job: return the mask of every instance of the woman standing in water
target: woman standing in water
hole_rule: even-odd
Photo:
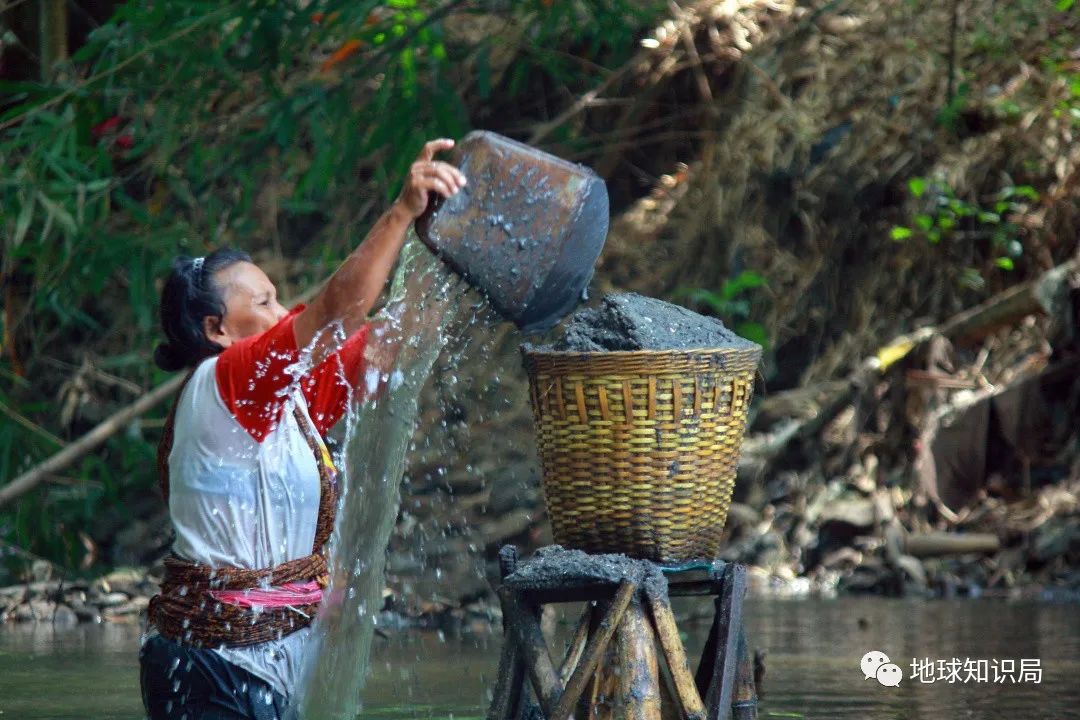
[[[327,570],[323,549],[332,529],[336,495],[336,472],[321,437],[343,415],[351,386],[363,367],[368,316],[402,248],[410,224],[425,211],[431,192],[450,198],[466,184],[464,175],[451,165],[434,160],[435,153],[452,148],[454,141],[442,139],[427,143],[410,171],[400,196],[307,307],[283,308],[269,279],[243,252],[221,249],[203,258],[177,258],[162,292],[161,317],[166,340],[155,350],[155,362],[165,370],[187,370],[189,374],[167,423],[159,452],[160,479],[176,535],[160,594],[151,600],[148,633],[140,653],[142,699],[151,720],[172,719],[204,720],[275,719],[283,717],[301,669],[304,644],[321,599]]]

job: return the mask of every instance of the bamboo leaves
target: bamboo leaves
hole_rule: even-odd
[[[35,203],[36,193],[28,193],[21,188],[17,195],[19,208],[14,232],[12,235],[12,243],[13,247],[18,247],[22,242],[25,237],[31,223]]]

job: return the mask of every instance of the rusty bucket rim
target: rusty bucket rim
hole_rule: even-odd
[[[517,139],[487,129],[476,129],[468,132],[456,142],[453,151],[456,160],[468,142],[486,139],[493,144],[514,147],[531,153],[540,152],[544,153],[552,164],[560,165],[572,172],[580,173],[587,178],[594,178],[603,180],[595,170],[589,166],[566,159]]]

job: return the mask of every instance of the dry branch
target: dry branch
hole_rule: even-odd
[[[169,397],[178,390],[184,379],[184,375],[178,375],[150,391],[131,404],[111,416],[85,435],[48,459],[0,488],[0,508],[32,489],[52,475],[59,472],[80,459],[100,445],[131,422]]]

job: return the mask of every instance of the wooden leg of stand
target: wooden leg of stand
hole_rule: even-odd
[[[743,566],[732,563],[725,568],[721,592],[716,601],[716,613],[706,648],[695,680],[700,693],[704,685],[707,689],[703,693],[707,720],[726,720],[730,712],[738,655],[738,641],[742,620],[742,603],[746,588],[746,572]]]
[[[670,673],[665,663],[661,663],[660,667],[661,683],[660,687],[661,695],[661,720],[686,720],[681,704],[677,697],[677,691]]]
[[[677,697],[685,718],[689,720],[698,720],[704,717],[705,712],[703,703],[694,681],[679,634],[670,604],[666,597],[655,597],[649,596],[649,604],[653,624],[669,669]]]
[[[504,610],[504,616],[508,621],[508,628],[522,658],[545,717],[552,718],[556,705],[563,694],[563,687],[550,656],[535,609],[523,606],[513,592],[503,587],[500,591],[500,596]]]
[[[695,684],[700,697],[705,698],[713,673],[716,653],[716,640],[719,630],[718,626],[719,620],[719,599],[714,600],[714,615],[695,675]]]
[[[559,670],[560,680],[566,685],[581,659],[587,642],[595,608],[591,603],[587,603],[584,609]]]
[[[616,635],[619,670],[619,680],[616,702],[616,717],[627,720],[661,720],[659,674],[656,650],[656,639],[648,622],[643,606],[638,600],[634,600],[625,614]]]
[[[502,603],[504,641],[501,653],[492,702],[487,715],[487,720],[520,720],[522,712],[522,693],[524,681],[524,663],[513,636],[508,630],[509,625],[508,618],[511,608]],[[500,552],[500,569],[503,577],[511,573],[516,565],[516,549],[511,546],[505,546]]]
[[[512,639],[508,635],[504,640],[492,702],[487,715],[487,720],[520,720],[522,706],[521,700],[523,685],[525,680],[524,665]]]
[[[738,664],[733,695],[733,703],[732,714],[733,720],[757,720],[757,697],[754,676],[753,656],[749,649],[744,628],[740,628],[738,647]]]
[[[588,720],[616,720],[616,701],[620,672],[617,649],[617,642],[609,642],[595,673],[588,713]]]
[[[594,714],[594,710],[599,692],[600,674],[599,667],[603,667],[603,654],[597,668],[592,674],[591,678],[587,680],[586,688],[577,704],[574,716],[575,720],[591,720]],[[590,627],[590,638],[599,630],[601,617],[599,611],[593,615]],[[605,648],[604,653],[610,652],[610,646]]]
[[[581,659],[568,681],[564,692],[553,713],[547,716],[549,720],[568,720],[575,705],[588,686],[590,678],[596,671],[611,639],[621,625],[631,601],[637,590],[637,584],[624,579],[599,624],[594,630],[583,651]]]

